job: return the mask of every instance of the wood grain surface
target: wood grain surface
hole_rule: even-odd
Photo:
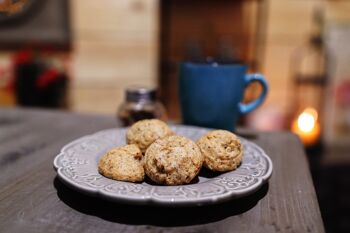
[[[118,126],[116,120],[111,116],[86,115],[61,112],[26,109],[0,109],[0,232],[43,232],[47,233],[66,232],[109,232],[249,232],[324,232],[323,223],[305,155],[299,140],[296,136],[286,132],[260,133],[242,129],[238,133],[261,146],[272,159],[274,166],[274,171],[269,183],[265,185],[258,191],[247,197],[211,206],[179,208],[150,207],[123,205],[87,196],[70,189],[58,180],[52,164],[54,158],[65,144],[81,136],[100,130]]]

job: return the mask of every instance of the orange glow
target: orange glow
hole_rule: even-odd
[[[318,121],[317,122],[318,116],[317,112],[315,109],[311,108],[306,108],[298,117],[297,119],[293,121],[292,127],[292,131],[297,134],[298,134],[301,139],[305,145],[311,145],[315,143],[316,143],[319,138],[320,134],[320,125]]]

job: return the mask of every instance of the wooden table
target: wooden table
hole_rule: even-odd
[[[109,232],[255,232],[324,232],[323,223],[305,155],[301,145],[297,137],[291,133],[285,132],[261,133],[242,130],[239,133],[261,146],[272,159],[274,166],[274,171],[269,183],[265,185],[257,192],[247,197],[211,206],[184,208],[147,207],[124,205],[113,203],[81,194],[67,187],[58,180],[52,164],[54,158],[63,145],[78,137],[103,129],[117,126],[116,120],[110,116],[105,116],[74,114],[56,111],[52,111],[13,109],[0,109],[0,232],[43,232],[47,233],[54,232]]]

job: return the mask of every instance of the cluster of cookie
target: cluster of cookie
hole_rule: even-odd
[[[98,170],[104,176],[117,180],[135,182],[140,182],[144,180],[145,174],[153,181],[158,184],[177,185],[190,183],[197,175],[201,169],[202,165],[213,171],[223,172],[234,170],[241,162],[243,154],[243,147],[238,137],[229,131],[221,130],[214,130],[202,136],[196,143],[185,137],[174,134],[167,124],[159,120],[153,119],[151,120],[143,120],[135,123],[128,129],[126,137],[128,145],[122,146],[111,150],[100,159]]]

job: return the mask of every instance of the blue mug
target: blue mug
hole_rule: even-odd
[[[268,85],[263,75],[259,74],[246,74],[247,70],[247,66],[242,64],[220,64],[214,63],[210,64],[200,63],[191,63],[187,62],[180,65],[179,82],[179,93],[183,124],[223,129],[234,131],[235,127],[240,115],[248,113],[255,109],[263,103],[268,91]],[[240,103],[244,96],[245,89],[251,82],[259,82],[262,86],[262,92],[257,99],[247,104]]]

